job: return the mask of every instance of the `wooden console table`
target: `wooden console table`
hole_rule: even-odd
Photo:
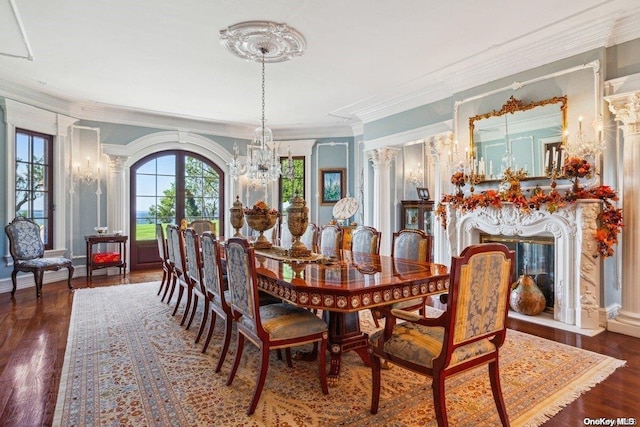
[[[93,270],[110,267],[118,267],[120,270],[120,274],[124,274],[126,277],[126,270],[127,246],[128,236],[124,235],[106,234],[104,235],[95,235],[85,236],[86,246],[86,259],[87,277],[90,282],[92,276]],[[110,252],[109,255],[113,255],[114,259],[107,258],[103,260],[96,260],[94,252],[94,246],[100,244],[105,244],[108,243],[118,243],[118,248],[117,252]]]

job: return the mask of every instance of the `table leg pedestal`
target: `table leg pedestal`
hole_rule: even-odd
[[[360,326],[358,313],[348,313],[328,312],[324,311],[323,316],[329,327],[329,348],[331,361],[328,376],[328,384],[335,387],[338,383],[342,355],[349,351],[355,351],[368,367],[371,363],[368,351],[368,336],[360,330]]]

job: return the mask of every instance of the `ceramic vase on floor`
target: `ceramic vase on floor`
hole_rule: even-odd
[[[510,305],[513,310],[519,313],[529,315],[536,315],[542,312],[546,305],[546,298],[531,276],[523,274],[513,286],[510,295]]]

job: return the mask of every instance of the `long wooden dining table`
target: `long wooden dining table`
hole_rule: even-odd
[[[329,347],[331,362],[328,376],[331,384],[338,383],[342,353],[354,350],[369,366],[368,335],[360,330],[359,311],[412,299],[446,292],[449,286],[449,269],[443,265],[342,250],[331,257],[319,257],[311,262],[286,258],[282,249],[274,248],[267,250],[255,250],[259,289],[265,292],[299,306],[321,310],[329,328]]]

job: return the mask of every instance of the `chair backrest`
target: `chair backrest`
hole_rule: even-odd
[[[223,281],[221,263],[220,246],[215,234],[211,232],[204,232],[201,237],[203,276],[202,280],[205,290],[213,294],[216,298],[212,299],[214,304],[227,304],[224,295]]]
[[[159,255],[164,264],[165,263],[168,262],[167,243],[165,238],[163,229],[162,224],[158,223],[156,226],[156,237]]]
[[[342,243],[343,230],[338,226],[333,224],[329,224],[321,227],[318,240],[318,244],[319,252],[324,254],[337,253],[341,249]]]
[[[392,248],[391,257],[406,259],[417,261],[431,261],[432,255],[433,237],[420,230],[414,229],[404,229],[393,234]]]
[[[381,233],[374,228],[369,226],[359,226],[352,232],[351,249],[352,252],[358,252],[374,254],[379,254]]]
[[[167,251],[167,257],[168,261],[172,268],[175,264],[174,247],[173,243],[174,235],[175,234],[171,233],[171,228],[173,227],[177,228],[177,225],[172,224],[168,224],[166,228]]]
[[[287,249],[291,247],[293,240],[293,236],[292,236],[288,226],[288,221],[286,222],[285,223],[284,218],[283,216],[283,220],[280,226],[281,228],[280,233],[279,246],[280,246]]]
[[[167,230],[170,236],[173,252],[174,263],[173,268],[176,273],[179,277],[184,277],[186,269],[185,257],[185,253],[184,236],[181,230],[175,225],[168,225]]]
[[[215,228],[215,224],[212,221],[208,220],[201,219],[199,220],[195,220],[189,223],[188,223],[187,227],[189,227],[195,229],[198,234],[201,234],[206,231],[211,231],[216,232]]]
[[[304,234],[300,237],[300,241],[305,245],[305,247],[313,252],[317,252],[318,228],[316,224],[312,223],[308,223],[307,229],[306,229]]]
[[[504,341],[506,333],[506,323],[512,273],[515,261],[515,253],[502,244],[494,243],[487,243],[470,246],[464,249],[459,257],[452,257],[450,272],[450,282],[447,314],[448,322],[445,332],[442,363],[448,367],[453,352],[459,347],[489,337],[498,348]]]
[[[187,277],[190,282],[204,293],[205,291],[202,281],[202,265],[200,247],[200,241],[199,236],[195,229],[191,228],[187,228],[184,232],[184,237],[186,252],[186,257]]]
[[[251,320],[256,326],[259,322],[259,309],[256,302],[259,301],[257,293],[257,278],[255,264],[254,250],[249,245],[246,239],[236,238],[230,238],[226,243],[225,249],[227,264],[227,279],[231,297],[230,305],[233,311]]]
[[[12,222],[5,227],[5,231],[9,239],[10,244],[9,248],[11,256],[15,260],[28,260],[44,257],[44,244],[40,235],[40,226],[31,220],[23,217],[16,217]]]

